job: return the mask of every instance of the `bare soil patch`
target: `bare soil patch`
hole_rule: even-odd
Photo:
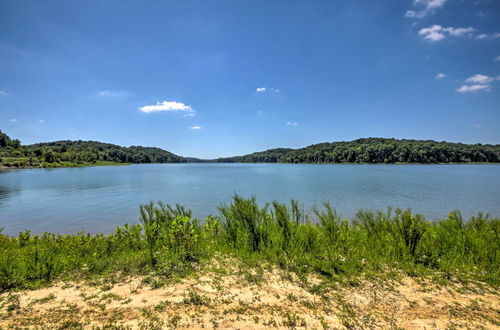
[[[401,276],[398,280],[359,280],[349,284],[334,283],[311,277],[304,279],[276,269],[239,269],[229,264],[218,263],[188,278],[177,281],[159,282],[158,278],[146,277],[126,278],[112,285],[104,281],[100,283],[68,282],[37,290],[18,292],[5,292],[0,295],[0,328],[129,328],[157,329],[176,328],[228,328],[251,329],[284,328],[329,328],[367,329],[384,328],[427,329],[479,328],[500,329],[500,297],[497,289],[478,283],[463,285],[451,282],[443,286],[428,279]]]

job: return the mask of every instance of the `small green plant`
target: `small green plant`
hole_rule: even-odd
[[[33,301],[31,304],[44,304],[55,299],[57,297],[52,293],[48,295],[47,296]]]
[[[306,327],[307,325],[306,321],[302,318],[298,316],[297,315],[296,313],[287,311],[282,314],[283,322],[282,320],[282,325],[285,327],[291,328],[302,327]]]
[[[327,283],[335,281],[359,286],[359,275],[385,272],[388,277],[401,272],[417,278],[421,275],[432,274],[436,282],[479,280],[496,286],[500,284],[500,219],[481,214],[472,217],[467,222],[456,210],[443,219],[428,222],[422,215],[413,213],[409,210],[359,211],[351,222],[339,215],[331,205],[313,209],[309,218],[295,200],[288,204],[275,202],[261,206],[257,204],[256,198],[246,198],[236,195],[230,203],[220,206],[220,217],[209,216],[203,222],[192,218],[190,211],[179,205],[172,207],[163,203],[149,203],[140,207],[141,224],[120,226],[111,234],[33,234],[27,230],[14,237],[0,234],[0,292],[15,289],[27,289],[45,286],[57,280],[89,279],[104,290],[110,290],[116,282],[114,273],[123,276],[142,274],[148,285],[157,288],[165,283],[193,273],[209,260],[222,260],[227,256],[249,266],[241,272],[242,278],[257,285],[265,279],[256,264],[280,268],[290,279],[293,273],[301,279],[312,273],[322,276]],[[314,293],[324,297],[322,284],[308,287]]]
[[[190,289],[185,296],[183,300],[183,303],[189,305],[193,305],[197,306],[208,305],[210,301],[210,299],[206,297],[199,294],[196,290]]]

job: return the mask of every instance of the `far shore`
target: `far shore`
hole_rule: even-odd
[[[133,163],[127,163],[105,162],[99,162],[97,163],[73,164],[63,164],[59,166],[46,166],[48,167],[40,166],[29,166],[17,167],[13,166],[9,167],[9,166],[0,165],[0,170],[5,170],[26,169],[41,169],[62,168],[83,167],[109,166],[121,166],[130,165]]]
[[[301,163],[255,162],[251,163],[247,162],[223,162],[206,161],[202,162],[195,162],[173,163],[127,163],[105,162],[78,164],[66,164],[51,166],[24,166],[20,167],[0,165],[0,171],[27,169],[43,169],[64,168],[87,167],[110,166],[144,165],[161,164],[227,164],[262,164],[289,165],[499,165],[500,163],[488,162],[464,162],[442,163],[404,163],[400,162],[394,163],[349,163],[345,162],[339,163],[313,163],[305,162]]]

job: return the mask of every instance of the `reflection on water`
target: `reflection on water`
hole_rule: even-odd
[[[70,168],[54,169],[32,169],[0,172],[0,227],[5,227],[4,234],[14,234],[28,228],[34,232],[109,232],[117,225],[138,220],[138,204],[161,200],[171,204],[180,203],[192,209],[195,216],[203,217],[214,212],[220,203],[227,202],[234,193],[249,196],[255,195],[261,204],[274,200],[286,201],[293,198],[302,201],[306,210],[316,203],[329,201],[344,215],[350,217],[360,208],[410,207],[430,218],[443,217],[453,209],[460,209],[466,217],[481,211],[500,217],[500,165],[297,165],[275,164],[156,164],[109,167]]]
[[[5,186],[0,184],[0,210],[4,203],[4,200],[8,199],[8,196],[16,192],[12,189],[8,186]]]

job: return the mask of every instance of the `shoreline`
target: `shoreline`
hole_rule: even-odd
[[[0,166],[0,170],[8,170],[13,169],[11,170],[22,169],[44,169],[65,168],[90,167],[105,166],[121,166],[132,165],[132,163],[124,163],[105,162],[101,163],[97,163],[79,164],[68,165],[56,166],[49,166],[45,167],[41,166],[35,166],[15,167],[11,167],[2,165]]]
[[[184,207],[151,202],[140,206],[140,224],[118,226],[111,234],[32,234],[28,229],[15,237],[0,235],[0,327],[15,328],[43,325],[60,328],[124,327],[139,328],[217,328],[335,328],[362,329],[367,328],[500,327],[500,280],[498,231],[500,219],[479,214],[466,220],[457,212],[451,212],[446,218],[433,222],[407,208],[384,212],[360,210],[350,222],[340,215],[328,204],[312,210],[317,223],[305,213],[299,202],[293,200],[288,204],[273,202],[267,207],[260,207],[254,198],[244,198],[234,194],[231,203],[220,205],[219,215],[206,217],[204,222],[192,217],[192,212]]]
[[[183,162],[179,163],[116,163],[94,164],[82,164],[58,166],[52,166],[46,167],[38,166],[12,167],[0,165],[0,171],[30,169],[45,169],[68,168],[90,167],[107,166],[116,166],[139,165],[157,165],[161,164],[168,165],[191,164],[257,164],[261,165],[265,164],[284,165],[389,165],[387,166],[396,165],[400,166],[415,165],[423,165],[421,166],[430,165],[500,165],[500,163],[486,162],[443,163],[283,163],[261,162],[247,163],[249,162]]]

